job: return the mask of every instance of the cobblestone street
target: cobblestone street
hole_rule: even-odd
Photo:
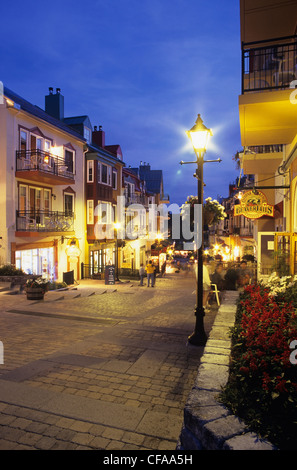
[[[0,449],[44,449],[175,450],[183,420],[183,409],[189,393],[194,383],[203,349],[187,345],[187,336],[192,333],[195,322],[194,312],[195,300],[195,279],[180,272],[158,279],[155,288],[140,287],[137,281],[125,282],[111,286],[105,286],[103,281],[82,281],[76,289],[47,293],[43,302],[27,301],[25,294],[10,295],[0,292],[0,311],[1,321],[0,338],[4,347],[4,364],[0,366]],[[215,308],[205,315],[205,331],[210,331],[216,312]]]

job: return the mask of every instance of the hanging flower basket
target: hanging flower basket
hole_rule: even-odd
[[[47,280],[40,278],[36,278],[38,279],[29,279],[26,281],[25,290],[27,295],[27,299],[30,300],[43,300],[45,292],[47,291],[48,282]]]
[[[210,197],[207,197],[203,205],[203,222],[204,226],[209,226],[217,223],[227,217],[224,207],[216,200],[214,200]],[[199,202],[197,196],[188,196],[187,200],[184,206],[188,204],[192,207]]]

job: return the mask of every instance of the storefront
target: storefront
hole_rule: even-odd
[[[47,248],[39,248],[24,250],[17,250],[15,253],[15,264],[17,268],[22,269],[25,273],[29,274],[40,275],[45,278],[51,281],[55,279],[55,268],[54,251],[54,247],[49,247]]]
[[[100,245],[98,249],[90,249],[90,271],[94,274],[99,273],[103,273],[105,266],[111,265],[115,265],[115,244],[108,244],[104,245]]]

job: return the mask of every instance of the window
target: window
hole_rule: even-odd
[[[44,188],[44,189],[33,186],[24,185],[20,183],[18,191],[18,207],[20,211],[26,211],[30,210],[30,213],[34,215],[35,214],[41,211],[49,212],[51,204],[51,190]]]
[[[101,183],[101,164],[98,160],[97,164],[98,163],[97,169],[97,173],[98,177],[97,179],[98,183]]]
[[[65,150],[65,164],[67,167],[67,171],[71,173],[74,173],[74,152],[70,150],[66,149]]]
[[[30,141],[31,147],[31,151],[36,150],[37,152],[42,150],[43,140],[41,137],[37,137],[36,135],[32,134],[30,135],[31,143]]]
[[[24,156],[27,149],[27,132],[23,131],[21,131],[20,134],[20,149],[23,154],[24,151]]]
[[[87,224],[94,224],[94,201],[92,200],[87,200]]]
[[[74,212],[74,198],[73,194],[70,194],[64,193],[64,205],[65,215],[68,216],[72,216]]]
[[[114,169],[113,168],[112,175],[112,187],[115,191],[117,188],[117,171]]]
[[[23,185],[20,185],[19,188],[19,210],[22,211],[26,211],[27,207],[27,191],[28,187]]]
[[[102,164],[101,167],[101,182],[105,184],[108,184],[108,170],[107,172],[108,167],[106,165]]]
[[[46,214],[48,214],[50,209],[50,190],[44,189],[44,210]]]
[[[49,140],[45,140],[45,144],[44,147],[45,153],[49,154],[51,149],[51,142]]]
[[[112,224],[114,220],[114,209],[113,205],[109,202],[106,202],[98,201],[98,205],[96,209],[96,214],[98,217],[98,223],[101,224]]]
[[[87,182],[89,183],[94,181],[94,161],[92,160],[88,160],[87,163]]]
[[[84,138],[86,139],[87,143],[90,143],[91,141],[91,130],[89,128],[85,127],[84,128]]]

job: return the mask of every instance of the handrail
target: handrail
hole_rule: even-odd
[[[277,90],[289,88],[292,81],[296,79],[297,75],[297,36],[296,36],[242,44],[242,94],[249,92],[257,92],[265,90]],[[283,41],[287,40],[287,42],[278,42]]]
[[[16,151],[16,171],[34,171],[38,170],[44,172],[68,178],[73,178],[74,172],[73,166],[73,162],[71,161],[68,162],[64,159],[57,156],[53,155],[49,152],[37,149],[25,150],[27,151],[20,150]]]
[[[48,232],[60,232],[64,231],[66,232],[73,231],[74,218],[74,214],[72,212],[68,212],[41,210],[16,210],[16,231]]]

